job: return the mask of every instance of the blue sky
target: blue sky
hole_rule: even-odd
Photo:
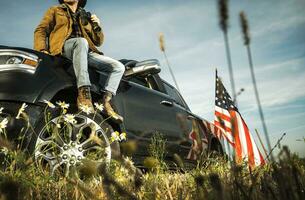
[[[100,17],[105,34],[105,42],[101,49],[107,55],[117,59],[124,58],[143,60],[151,58],[158,58],[162,64],[161,76],[169,82],[173,83],[163,57],[159,49],[158,36],[160,32],[164,33],[168,57],[183,95],[193,112],[208,120],[213,121],[214,105],[214,80],[216,67],[228,90],[231,91],[224,48],[223,36],[218,24],[217,0],[211,0],[145,0],[89,0],[86,9]],[[248,64],[247,56],[240,31],[238,13],[243,10],[247,14],[251,32],[253,60],[257,77],[258,86],[272,145],[276,143],[277,139],[286,131],[287,135],[281,143],[283,145],[288,144],[291,150],[305,157],[305,142],[296,141],[305,137],[305,11],[305,0],[230,0],[230,24],[229,35],[235,79],[237,89],[244,88],[245,90],[238,98],[239,110],[252,132],[256,128],[263,134],[254,94]],[[1,0],[0,5],[0,44],[4,45],[19,46],[33,48],[33,32],[48,7],[58,2],[54,0],[21,0],[7,1]]]

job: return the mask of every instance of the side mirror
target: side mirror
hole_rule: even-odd
[[[125,71],[124,76],[128,78],[135,76],[147,77],[145,76],[150,75],[151,75],[159,73],[161,70],[160,64],[158,60],[154,59],[150,59],[152,60],[149,60],[138,62],[132,67],[131,67]]]

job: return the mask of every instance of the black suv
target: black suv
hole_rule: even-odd
[[[113,98],[112,103],[117,112],[124,117],[124,122],[119,124],[106,118],[99,109],[95,113],[87,114],[76,109],[76,103],[77,91],[75,77],[70,61],[64,58],[51,56],[29,49],[16,47],[0,46],[0,107],[4,108],[0,115],[0,123],[5,118],[9,120],[6,129],[7,137],[14,141],[21,136],[22,140],[22,147],[29,150],[37,159],[49,164],[55,170],[65,165],[68,169],[85,158],[98,160],[103,159],[109,160],[115,154],[121,154],[119,136],[112,132],[127,133],[127,141],[135,141],[137,148],[133,156],[136,164],[140,166],[144,158],[148,156],[148,146],[154,133],[161,133],[166,142],[166,161],[171,162],[175,153],[187,161],[195,157],[191,154],[198,153],[198,142],[195,150],[194,141],[200,141],[200,151],[208,151],[213,150],[223,152],[219,141],[205,126],[202,119],[192,113],[180,94],[172,85],[161,79],[158,74],[161,70],[158,60],[148,60],[139,62],[132,60],[120,60],[127,68],[118,90],[117,95]],[[107,77],[105,73],[96,68],[89,67],[93,102],[99,102],[102,96],[100,89]],[[45,100],[55,104],[59,101],[64,101],[71,104],[67,112],[74,115],[67,116],[61,109],[48,107]],[[23,114],[16,118],[24,102],[27,106]],[[92,158],[91,152],[102,151],[98,157]],[[69,121],[68,117],[76,120],[73,122]],[[105,78],[99,79],[102,74]]]

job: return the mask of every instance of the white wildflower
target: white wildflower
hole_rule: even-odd
[[[93,113],[93,112],[92,108],[87,105],[82,105],[81,103],[80,108],[80,110],[88,115],[91,113]]]
[[[119,132],[116,131],[111,134],[111,139],[110,137],[111,142],[117,141],[120,140],[119,134],[120,136]]]
[[[64,116],[64,120],[69,123],[74,124],[78,122],[75,120],[75,115],[71,114],[67,114]]]
[[[29,106],[25,104],[27,103],[23,103],[19,110],[17,115],[16,118],[16,119],[20,119],[20,115],[24,113],[26,107],[27,107]]]
[[[63,101],[59,101],[55,103],[58,105],[63,109],[68,109],[69,108],[69,104],[65,103],[65,101],[61,102]]]
[[[0,109],[0,113],[1,115],[4,108],[2,106]]]
[[[6,128],[8,123],[8,119],[6,118],[5,118],[1,121],[0,126],[0,133],[3,133],[5,128]]]
[[[134,162],[132,161],[130,157],[125,157],[124,160],[126,165],[130,167],[130,166],[134,166]]]
[[[7,155],[9,151],[7,147],[1,147],[0,149],[0,153],[5,154],[3,155]]]
[[[45,100],[42,101],[48,105],[48,107],[53,108],[55,108],[55,105],[49,101]]]
[[[98,104],[96,101],[94,104],[96,108],[97,109],[101,111],[101,113],[104,109],[104,108],[103,104]]]
[[[122,133],[121,133],[119,137],[120,137],[120,141],[122,141],[126,140],[126,133],[124,132]]]

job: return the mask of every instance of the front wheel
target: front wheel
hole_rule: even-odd
[[[110,135],[113,131],[110,125],[99,115],[87,115],[83,113],[72,115],[57,115],[51,114],[50,120],[41,120],[35,128],[37,135],[33,137],[32,143],[35,161],[38,166],[49,170],[51,176],[79,176],[78,170],[85,160],[88,161],[93,162],[97,165],[101,163],[109,163],[111,158],[111,146],[107,135]]]

